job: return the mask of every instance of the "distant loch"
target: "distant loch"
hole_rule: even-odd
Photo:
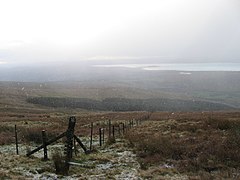
[[[147,71],[240,71],[240,63],[175,63],[167,64],[163,63],[161,64],[113,64],[97,65],[93,65],[93,67],[104,68],[128,68],[141,69]]]

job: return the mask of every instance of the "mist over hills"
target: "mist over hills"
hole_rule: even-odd
[[[200,61],[191,61],[187,59],[184,59],[176,61],[175,59],[166,59],[161,61],[152,59],[151,58],[148,60],[141,59],[121,60],[110,60],[76,61],[42,62],[35,62],[31,63],[27,62],[15,62],[3,64],[0,65],[0,81],[10,81],[33,82],[42,82],[65,81],[74,81],[107,79],[115,79],[120,80],[127,76],[128,78],[146,76],[153,74],[154,76],[161,72],[158,71],[154,72],[149,71],[149,72],[144,71],[143,67],[146,65],[146,69],[158,70],[157,65],[164,66],[159,70],[163,70],[184,71],[184,67],[190,67],[185,69],[188,71],[198,71],[198,67],[206,61],[199,62]],[[199,70],[200,71],[223,71],[225,64],[230,66],[224,71],[240,71],[240,66],[238,62],[236,65],[233,63],[220,63],[221,68],[216,67],[214,70],[214,66],[219,66],[219,64],[212,61],[209,63],[204,64],[210,64],[210,68],[205,66],[206,70]],[[103,67],[107,64],[110,68]],[[96,67],[98,66],[104,66],[102,67]],[[168,68],[172,66],[172,69]]]
[[[164,99],[186,100],[190,102],[197,101],[204,101],[210,103],[217,103],[223,105],[218,107],[240,108],[240,72],[236,71],[229,72],[221,71],[194,71],[190,72],[172,71],[149,71],[138,68],[126,68],[122,67],[108,68],[104,68],[95,67],[96,63],[90,61],[79,63],[52,63],[28,65],[29,66],[21,65],[9,67],[8,65],[0,66],[0,81],[6,81],[0,84],[3,89],[2,96],[8,97],[7,87],[14,87],[18,93],[22,94],[22,97],[57,97],[80,98],[86,98],[94,100],[103,100],[109,98],[138,99],[153,99],[157,98]],[[107,62],[102,62],[97,65],[103,65]],[[108,64],[113,65],[117,63],[109,62]],[[28,82],[36,82],[34,83],[26,83]],[[12,83],[8,82],[13,81]]]

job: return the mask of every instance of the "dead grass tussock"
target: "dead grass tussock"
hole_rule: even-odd
[[[0,132],[0,145],[4,145],[13,143],[14,142],[14,138],[12,133],[10,132]]]
[[[55,170],[56,174],[65,175],[69,172],[68,171],[66,168],[65,160],[65,156],[64,156],[60,153],[56,151],[53,155],[52,157],[53,163],[54,161]]]

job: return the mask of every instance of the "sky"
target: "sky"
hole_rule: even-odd
[[[240,62],[240,0],[86,0],[4,0],[0,2],[0,66],[8,64],[24,64],[54,62],[83,61],[99,61],[107,60],[112,61],[123,60],[128,61],[132,60],[146,62],[150,59],[160,62]]]

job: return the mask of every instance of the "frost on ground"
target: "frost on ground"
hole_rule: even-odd
[[[33,156],[29,157],[25,157],[26,147],[21,147],[20,151],[20,155],[15,155],[15,149],[14,145],[2,146],[0,148],[0,175],[1,179],[104,179],[108,178],[115,179],[141,179],[139,175],[139,169],[140,167],[136,159],[136,155],[126,146],[126,142],[122,140],[118,140],[115,144],[108,146],[100,148],[95,152],[88,155],[82,153],[78,153],[73,159],[71,163],[69,175],[71,176],[66,176],[56,175],[53,162],[50,155],[50,160],[44,161],[41,159],[42,155],[41,151]],[[55,145],[50,148],[57,148],[59,151],[63,151],[63,148],[59,147],[62,145]]]
[[[30,157],[25,157],[27,147],[35,148],[37,145],[26,146],[20,145],[20,150],[19,148],[20,155],[16,155],[15,150],[15,145],[8,145],[0,146],[0,179],[46,179],[50,180],[61,179],[73,180],[78,179],[89,179],[93,180],[104,179],[121,179],[119,180],[129,179],[188,179],[187,176],[174,173],[169,173],[173,167],[166,164],[159,166],[156,170],[156,168],[145,170],[141,170],[136,156],[125,140],[121,139],[117,139],[117,142],[111,145],[102,147],[101,148],[95,143],[95,150],[92,154],[85,155],[79,147],[77,155],[75,152],[70,167],[69,176],[63,176],[55,174],[54,163],[51,158],[55,151],[63,153],[64,145],[62,144],[57,144],[48,146],[49,156],[50,160],[46,161],[43,160],[43,150],[36,153]],[[153,174],[158,174],[157,176]]]

